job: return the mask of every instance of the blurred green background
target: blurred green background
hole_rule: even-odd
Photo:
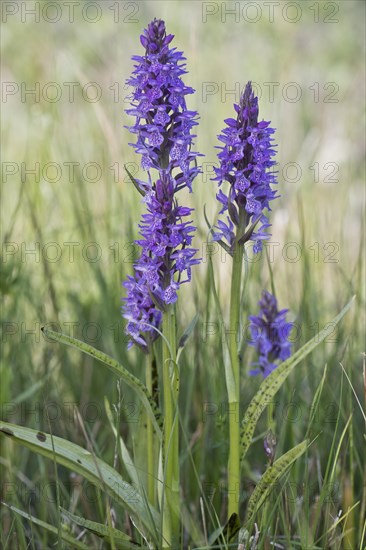
[[[280,197],[273,205],[269,262],[265,254],[256,262],[252,253],[244,316],[255,313],[262,288],[270,288],[270,267],[281,307],[288,307],[299,328],[296,348],[329,322],[354,293],[357,297],[355,306],[334,335],[297,369],[281,395],[277,413],[283,429],[279,435],[279,453],[304,437],[311,400],[327,363],[328,370],[320,437],[312,452],[314,475],[321,486],[334,423],[328,404],[335,404],[344,425],[352,409],[355,413],[339,458],[339,488],[334,513],[344,506],[345,486],[351,486],[352,503],[358,502],[352,522],[360,524],[363,500],[363,420],[350,386],[342,376],[341,360],[362,402],[362,364],[365,292],[363,222],[364,196],[365,2],[215,2],[150,0],[146,2],[81,2],[70,5],[40,1],[35,15],[30,12],[35,2],[3,2],[2,7],[2,243],[2,321],[1,395],[2,419],[49,431],[49,421],[54,432],[83,445],[84,436],[70,409],[77,406],[100,453],[111,461],[113,448],[103,409],[103,396],[118,400],[116,380],[94,365],[91,359],[46,341],[39,328],[48,323],[109,353],[143,377],[142,357],[135,349],[127,353],[120,308],[122,293],[121,283],[139,252],[133,244],[142,207],[138,196],[123,167],[126,162],[134,176],[144,177],[129,142],[133,140],[124,125],[131,123],[124,111],[128,104],[126,80],[134,67],[130,56],[143,53],[138,36],[153,17],[164,18],[169,32],[175,34],[173,45],[186,54],[188,72],[184,81],[196,89],[187,106],[200,112],[196,149],[203,153],[201,171],[186,202],[194,206],[194,220],[199,229],[195,243],[205,261],[194,270],[192,286],[184,285],[180,296],[179,329],[182,333],[196,311],[200,316],[192,339],[184,352],[182,372],[182,418],[202,482],[218,483],[224,478],[227,447],[225,417],[212,424],[205,422],[204,403],[224,403],[226,398],[220,361],[220,339],[207,270],[207,228],[202,209],[213,223],[218,212],[215,183],[210,181],[223,119],[233,115],[233,103],[249,79],[259,95],[260,115],[276,127]],[[3,499],[29,510],[29,496],[20,489],[25,477],[29,490],[46,476],[53,477],[53,465],[7,443],[1,463]],[[134,396],[123,387],[123,431],[134,449],[138,449],[138,411],[134,409]],[[215,278],[223,305],[228,303],[230,260],[214,249]],[[261,381],[247,376],[252,350],[243,355],[243,403],[247,403]],[[194,509],[199,495],[184,455],[181,468],[187,468],[184,490]],[[301,405],[302,417],[295,422],[284,422],[280,412],[291,399]],[[253,480],[265,461],[259,442],[246,475]],[[34,499],[32,505],[37,515],[51,521],[56,512],[41,499]],[[99,513],[78,501],[79,511],[90,517]],[[4,524],[8,533],[13,519],[4,511]],[[359,530],[353,529],[351,542],[358,540]],[[223,496],[216,506],[223,511]],[[65,489],[65,500],[73,492]]]

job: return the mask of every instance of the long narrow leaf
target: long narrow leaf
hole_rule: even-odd
[[[355,297],[353,297],[348,303],[326,328],[321,331],[310,340],[290,358],[281,364],[262,382],[258,391],[249,405],[242,420],[241,435],[241,460],[242,462],[251,443],[253,434],[258,420],[263,411],[272,400],[274,396],[295,366],[301,361],[323,341],[327,336],[333,332],[335,327],[351,307]]]
[[[42,328],[44,335],[53,340],[63,343],[91,356],[106,365],[112,372],[123,379],[123,381],[133,389],[138,395],[154,425],[154,427],[160,439],[161,437],[163,423],[162,414],[154,400],[150,395],[145,385],[124,367],[113,358],[91,346],[79,340],[66,335],[48,329]]]
[[[108,399],[105,397],[104,401],[106,413],[112,430],[117,442],[118,448],[122,462],[126,469],[131,480],[134,485],[139,486],[140,483],[136,468],[121,435],[118,433],[117,429],[114,425],[112,411]]]
[[[13,441],[24,445],[33,451],[46,457],[80,474],[102,490],[106,491],[110,496],[123,504],[130,514],[136,517],[150,533],[154,533],[160,524],[160,515],[153,507],[148,505],[137,490],[123,479],[117,471],[100,459],[95,457],[88,451],[75,444],[61,438],[46,433],[4,422],[0,422],[0,432],[9,437]]]
[[[61,508],[61,512],[70,520],[76,524],[86,529],[90,532],[107,541],[110,542],[111,530],[113,537],[113,541],[117,548],[121,550],[136,550],[140,546],[136,542],[132,541],[130,537],[117,529],[108,527],[106,525],[83,518],[71,513],[65,509]]]
[[[308,440],[306,440],[290,450],[273,463],[274,464],[267,469],[254,490],[249,500],[247,510],[247,522],[251,521],[255,514],[262,505],[270,492],[280,478],[295,460],[301,456],[305,451],[308,445]]]
[[[28,520],[34,524],[39,526],[44,530],[52,533],[56,536],[58,536],[58,528],[43,521],[33,516],[26,512],[6,503],[1,503],[15,513]],[[63,524],[61,531],[61,536],[62,540],[68,543],[69,547],[78,550],[90,550],[90,547],[82,542],[77,540],[71,535],[65,531],[66,527]]]

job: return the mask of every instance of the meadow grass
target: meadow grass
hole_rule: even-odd
[[[136,171],[138,160],[127,143],[132,139],[122,125],[127,123],[124,82],[132,70],[131,55],[137,53],[139,33],[154,16],[163,18],[189,62],[186,82],[197,90],[189,105],[201,114],[196,149],[205,154],[202,171],[186,201],[195,208],[194,219],[199,231],[194,241],[204,261],[194,269],[192,285],[181,288],[177,318],[179,338],[197,313],[199,319],[181,353],[180,400],[182,517],[187,530],[182,545],[207,544],[209,535],[226,522],[228,423],[220,319],[213,296],[215,287],[227,321],[230,295],[230,258],[211,245],[213,270],[208,257],[209,234],[203,213],[204,205],[210,222],[217,218],[216,184],[209,180],[218,134],[238,97],[228,91],[242,88],[249,79],[261,85],[260,115],[277,129],[280,198],[272,208],[272,254],[257,261],[250,254],[243,302],[243,316],[257,313],[261,289],[274,286],[281,305],[289,308],[299,330],[294,342],[295,350],[327,325],[355,293],[354,306],[329,337],[293,371],[277,395],[273,410],[278,457],[308,437],[313,443],[279,483],[255,518],[260,533],[269,532],[280,548],[361,549],[366,543],[364,522],[366,509],[364,328],[365,282],[363,206],[364,190],[364,68],[364,3],[355,1],[332,3],[339,7],[336,23],[315,22],[309,1],[302,3],[302,19],[291,25],[280,15],[271,23],[264,15],[256,24],[213,16],[202,22],[202,2],[153,2],[137,2],[136,22],[115,24],[112,12],[100,1],[103,17],[93,25],[77,14],[73,24],[64,17],[57,23],[22,21],[15,15],[3,25],[3,81],[32,86],[40,82],[40,100],[16,92],[2,103],[3,168],[2,203],[2,294],[1,419],[56,435],[89,449],[138,485],[146,483],[146,444],[144,415],[132,390],[88,356],[47,339],[40,330],[43,325],[69,333],[117,359],[143,381],[146,363],[138,349],[128,350],[120,311],[121,285],[136,258],[137,221],[142,211],[139,197],[122,165]],[[125,510],[81,476],[1,437],[1,497],[2,545],[6,549],[69,547],[60,536],[66,522],[69,535],[92,548],[124,547],[122,542],[104,541],[60,512],[60,506],[75,515],[106,525],[110,536],[112,524],[144,544]],[[248,498],[268,465],[262,446],[269,418],[263,413],[242,470],[241,517],[245,515]],[[241,405],[243,413],[262,381],[247,374],[255,352],[243,343],[241,359]],[[89,82],[97,82],[103,94],[98,102],[86,102],[79,90]],[[59,83],[63,96],[52,104],[41,95],[49,82]],[[302,93],[298,102],[285,101],[282,91],[289,82],[296,82]],[[9,505],[56,527],[54,533],[10,510]],[[29,169],[40,163],[40,177],[21,178],[21,162]],[[85,172],[87,162],[101,166],[101,178],[93,183],[93,168]],[[62,172],[57,182],[55,167],[42,176],[42,168],[52,161]],[[69,101],[66,82],[77,82],[74,101]],[[256,548],[269,548],[269,537],[260,536]],[[279,83],[270,102],[267,82]],[[14,176],[4,170],[4,163],[14,163]],[[325,102],[330,91],[337,102]],[[40,246],[35,255],[24,251]],[[70,176],[70,162],[78,163]],[[217,547],[227,545],[218,537]],[[92,261],[97,249],[101,257]],[[107,397],[112,413],[105,407]]]

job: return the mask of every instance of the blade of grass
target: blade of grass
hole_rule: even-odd
[[[42,328],[42,332],[49,338],[75,348],[82,352],[87,354],[101,362],[109,368],[115,374],[123,379],[125,383],[131,387],[138,395],[154,425],[159,439],[161,439],[162,428],[163,424],[162,414],[157,405],[149,393],[145,385],[122,365],[114,359],[106,354],[79,340],[66,335],[55,332],[48,329]]]
[[[55,436],[51,439],[50,434],[45,433],[8,423],[0,422],[0,432],[16,442],[24,445],[33,451],[52,460],[54,456],[58,463],[80,474],[101,489],[105,489],[110,496],[123,504],[129,513],[136,516],[150,533],[154,532],[160,520],[160,514],[153,508],[147,504],[135,488],[124,480],[113,468],[100,459],[95,457],[88,451],[75,444]]]
[[[51,533],[58,537],[58,528],[51,525],[19,509],[12,505],[7,504],[3,502],[1,503],[16,514],[28,520],[32,523]],[[61,536],[62,540],[69,544],[71,548],[75,548],[77,550],[90,550],[90,546],[87,545],[77,540],[72,536],[65,532],[65,526],[63,525],[64,529],[61,530]]]
[[[112,530],[113,534],[114,543],[116,547],[122,550],[133,550],[140,546],[127,535],[121,531],[115,528],[111,528],[97,522],[86,519],[76,515],[61,507],[60,510],[67,518],[76,524],[110,543],[111,542],[110,535],[110,530]]]

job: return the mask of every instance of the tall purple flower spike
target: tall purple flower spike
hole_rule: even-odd
[[[191,183],[199,171],[194,162],[199,153],[190,151],[194,135],[190,132],[196,124],[197,112],[187,110],[185,96],[194,93],[193,89],[185,85],[180,77],[186,73],[183,53],[168,47],[174,36],[166,34],[165,23],[161,20],[154,19],[144,31],[140,38],[142,44],[145,48],[146,52],[144,56],[133,56],[133,60],[137,62],[134,69],[132,77],[127,80],[127,84],[135,88],[130,97],[132,101],[132,107],[125,112],[136,117],[134,125],[127,127],[131,132],[137,135],[137,141],[132,145],[141,157],[141,166],[145,170],[155,169],[159,171],[166,169],[169,173],[181,171],[175,175],[177,190],[186,186],[191,190]],[[140,182],[143,191],[151,186],[151,182],[147,183]]]
[[[147,209],[139,226],[141,238],[135,242],[141,247],[141,256],[134,266],[134,276],[129,276],[124,284],[128,296],[124,299],[123,314],[127,321],[126,332],[131,338],[129,346],[136,344],[146,351],[158,335],[157,329],[161,326],[163,310],[176,301],[180,284],[191,280],[191,266],[200,262],[195,257],[197,250],[191,247],[193,233],[196,228],[187,220],[193,210],[179,205],[176,198],[176,192],[186,187],[191,191],[192,181],[199,171],[196,165],[198,153],[190,151],[194,136],[191,131],[196,124],[197,113],[186,109],[185,95],[193,93],[193,89],[184,85],[181,76],[185,74],[183,53],[168,47],[174,36],[166,34],[164,21],[154,19],[140,37],[146,55],[132,57],[137,62],[132,77],[126,82],[134,87],[131,109],[125,111],[135,117],[135,124],[127,128],[137,136],[137,142],[132,145],[141,156],[141,167],[147,171],[147,181],[133,180],[144,198]]]
[[[271,169],[276,163],[272,159],[275,154],[272,136],[274,129],[269,127],[269,122],[262,121],[258,123],[258,98],[254,96],[250,82],[248,82],[241,96],[239,105],[233,105],[237,114],[237,119],[229,118],[225,120],[226,126],[218,137],[220,141],[224,143],[218,156],[220,162],[219,167],[215,169],[216,176],[214,180],[221,186],[224,182],[229,182],[230,186],[227,196],[220,187],[217,198],[222,205],[221,214],[228,212],[226,221],[219,220],[217,226],[214,230],[214,240],[226,242],[232,252],[235,236],[234,228],[239,226],[239,221],[244,215],[245,223],[245,231],[238,238],[239,242],[243,243],[249,240],[254,241],[254,253],[260,252],[262,248],[262,241],[270,236],[265,230],[270,226],[267,218],[263,213],[264,208],[270,210],[269,202],[279,196],[271,189],[271,185],[276,184],[276,173]]]
[[[264,291],[259,302],[260,310],[258,316],[249,316],[252,339],[249,344],[255,347],[259,355],[258,362],[253,364],[256,368],[250,371],[250,375],[262,374],[265,379],[278,365],[277,360],[283,361],[290,357],[292,352],[292,345],[288,338],[293,324],[286,321],[286,315],[289,309],[278,310],[276,298],[267,291]]]

